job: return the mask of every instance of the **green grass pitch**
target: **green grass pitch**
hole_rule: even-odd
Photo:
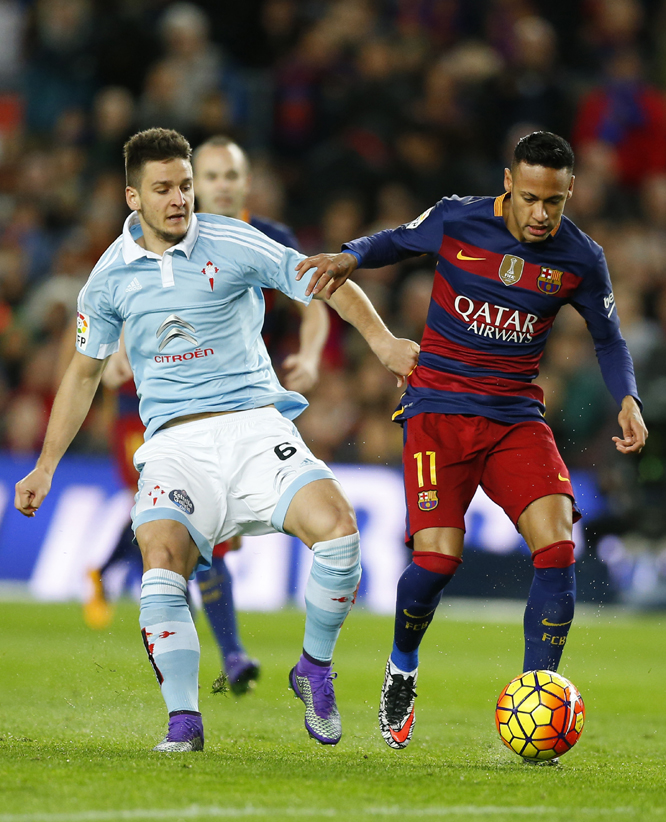
[[[336,691],[343,722],[343,740],[334,748],[316,745],[303,730],[303,706],[287,689],[287,675],[301,647],[303,615],[297,611],[241,615],[246,646],[263,662],[263,676],[255,692],[243,698],[210,694],[210,684],[219,670],[216,650],[203,618],[198,621],[202,643],[201,706],[206,725],[206,749],[202,754],[158,755],[149,750],[164,734],[166,713],[138,633],[136,605],[122,602],[111,629],[94,634],[83,625],[78,606],[2,602],[0,608],[0,822],[96,822],[122,820],[268,819],[273,820],[459,819],[472,820],[657,820],[666,817],[666,640],[664,615],[632,616],[612,609],[579,611],[560,670],[580,688],[587,707],[586,728],[578,745],[556,767],[527,767],[500,743],[494,727],[493,708],[501,688],[519,671],[522,652],[521,612],[511,605],[444,603],[423,644],[414,739],[406,751],[391,751],[379,736],[376,715],[380,685],[392,634],[392,620],[356,609],[345,624],[336,656]]]

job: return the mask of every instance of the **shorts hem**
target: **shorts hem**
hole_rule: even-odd
[[[574,524],[582,518],[582,514],[577,505],[575,497],[573,493],[566,490],[550,490],[536,496],[529,501],[525,505],[515,519],[506,512],[517,531],[518,529],[518,521],[529,505],[538,500],[548,496],[553,496],[560,495],[568,497],[572,503],[573,512],[572,521]]]
[[[298,491],[307,484],[320,479],[329,479],[336,480],[336,478],[329,469],[315,468],[300,475],[292,482],[281,496],[278,501],[271,517],[271,525],[276,531],[283,532],[284,521],[290,504]]]
[[[157,507],[152,509],[143,511],[133,519],[132,526],[136,535],[136,528],[145,523],[165,519],[178,521],[186,527],[191,537],[197,546],[200,554],[200,560],[196,567],[195,571],[205,570],[211,567],[212,552],[213,548],[209,541],[198,531],[184,513],[174,509]]]

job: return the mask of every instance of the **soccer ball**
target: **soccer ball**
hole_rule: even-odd
[[[576,687],[568,680],[556,672],[541,670],[526,672],[509,682],[499,696],[495,713],[496,727],[504,744],[517,754],[526,759],[536,761],[546,761],[566,753],[578,741],[583,729],[585,714],[584,703]]]

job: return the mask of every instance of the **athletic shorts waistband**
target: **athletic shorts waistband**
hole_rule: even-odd
[[[159,435],[171,433],[178,431],[182,432],[186,431],[203,430],[221,427],[227,425],[233,425],[243,422],[273,417],[277,415],[282,416],[274,405],[251,409],[227,412],[211,412],[211,415],[199,419],[187,421],[177,424],[173,424],[157,429],[151,440]]]

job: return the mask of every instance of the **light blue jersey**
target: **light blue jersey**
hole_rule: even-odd
[[[261,336],[264,313],[263,287],[276,289],[305,304],[311,299],[305,295],[308,279],[297,281],[295,267],[303,255],[274,241],[242,221],[210,214],[195,215],[183,240],[160,256],[141,247],[135,240],[143,234],[135,212],[125,222],[122,235],[103,254],[78,298],[77,351],[101,360],[118,350],[121,331],[125,324],[125,343],[140,400],[140,413],[148,440],[165,422],[181,416],[205,412],[248,410],[273,404],[288,419],[296,418],[308,405],[303,395],[282,388],[274,371]]]

